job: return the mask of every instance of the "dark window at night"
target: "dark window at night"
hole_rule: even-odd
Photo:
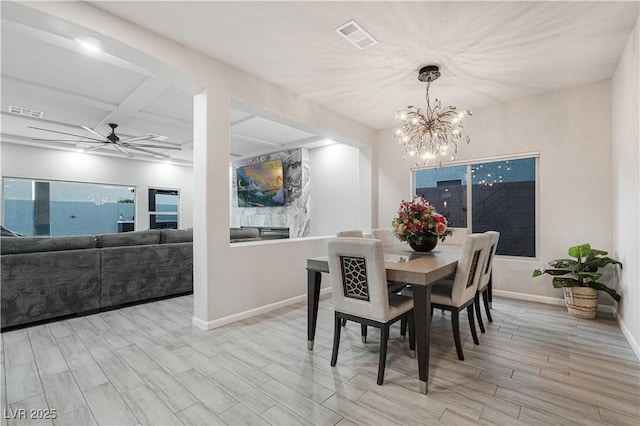
[[[535,158],[519,159],[489,162],[416,171],[415,181],[416,185],[415,191],[417,195],[422,195],[435,205],[438,211],[448,216],[452,227],[468,227],[467,216],[471,221],[471,232],[476,233],[495,230],[501,233],[496,255],[535,257],[536,219],[536,175]],[[471,205],[467,213],[467,191],[470,191]],[[471,173],[471,185],[467,185],[467,174]]]

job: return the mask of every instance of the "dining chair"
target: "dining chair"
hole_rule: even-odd
[[[401,241],[396,238],[392,228],[373,228],[372,231],[372,238],[378,239],[382,241],[383,247],[387,247],[395,245],[401,244]]]
[[[444,279],[431,286],[431,316],[434,308],[450,311],[455,345],[458,358],[464,360],[460,336],[459,313],[466,308],[467,312],[470,330],[475,344],[479,344],[474,317],[474,305],[475,297],[489,247],[489,236],[484,234],[471,234],[466,236],[463,242],[455,274],[450,278]],[[402,295],[411,295],[411,289],[404,289]]]
[[[393,244],[394,235],[390,235],[391,239],[383,232],[379,232],[377,237],[375,233],[376,230],[372,230],[372,236],[376,239],[380,239],[385,247]],[[337,237],[345,237],[362,238],[365,236],[361,230],[347,230],[345,231],[340,231],[337,233]],[[391,293],[397,293],[407,286],[404,283],[388,282],[388,291]],[[363,343],[366,343],[367,330],[366,325],[362,325],[361,329],[362,333],[362,339]],[[347,321],[346,319],[342,319],[342,325],[345,326]],[[405,331],[402,335],[404,340],[406,333],[406,326]],[[391,231],[390,227],[388,230]],[[379,238],[379,236],[383,238]]]
[[[363,238],[364,236],[363,232],[360,230],[344,230],[346,231],[341,231],[337,232],[337,237],[352,237]]]
[[[466,236],[470,234],[470,228],[452,228],[447,228],[452,230],[452,235],[446,237],[444,241],[439,242],[439,244],[450,245],[462,245]]]
[[[341,320],[346,319],[358,322],[364,326],[372,326],[381,329],[379,362],[377,384],[383,384],[390,325],[403,318],[407,319],[409,326],[410,349],[415,350],[413,307],[413,298],[395,294],[388,293],[382,241],[376,239],[343,237],[330,239],[327,244],[329,269],[335,313],[334,324],[334,336],[331,366],[336,366],[341,332]]]
[[[489,236],[489,246],[485,264],[480,279],[474,302],[476,315],[479,327],[482,333],[485,333],[480,306],[480,296],[482,296],[485,311],[488,321],[492,322],[488,299],[489,293],[489,285],[492,279],[492,265],[499,239],[500,233],[496,231],[488,231],[484,234]]]
[[[396,238],[392,228],[373,228],[372,231],[372,237],[381,241],[384,247],[388,247],[400,245],[404,244],[408,246],[406,243],[402,242]],[[388,288],[390,293],[397,293],[406,287],[405,283],[390,281],[388,281]],[[402,334],[404,339],[406,333]],[[406,330],[406,327],[403,329]]]

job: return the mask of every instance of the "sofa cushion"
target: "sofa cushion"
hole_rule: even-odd
[[[1,256],[1,268],[2,291],[0,315],[2,328],[15,326],[73,314],[97,311],[100,307],[100,279],[101,249],[64,250],[19,254],[10,254]],[[24,238],[11,238],[18,241]]]
[[[140,231],[105,234],[96,235],[97,243],[97,247],[101,248],[108,247],[130,246],[160,244],[160,230],[147,230],[145,231]]]
[[[2,237],[1,244],[1,254],[7,254],[31,253],[38,252],[57,251],[68,250],[92,248],[96,248],[96,237],[88,235],[82,235],[80,236],[48,237],[26,237],[22,238],[8,237]]]
[[[102,253],[101,276],[101,309],[105,308],[160,297],[185,293],[193,291],[193,244],[189,242],[170,244],[160,244],[148,246],[113,247],[100,249]]]
[[[170,243],[193,242],[193,229],[173,230],[175,229],[162,229],[160,236],[160,243]]]

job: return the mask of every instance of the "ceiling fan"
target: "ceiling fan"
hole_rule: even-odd
[[[80,138],[80,140],[62,139],[42,139],[32,138],[32,140],[53,142],[94,143],[99,145],[87,149],[87,152],[105,147],[112,147],[119,151],[130,158],[136,157],[131,151],[143,152],[155,156],[169,159],[169,155],[147,148],[177,150],[181,150],[180,145],[162,141],[153,141],[153,145],[149,142],[158,136],[152,134],[122,139],[114,133],[119,124],[111,123],[107,123],[111,129],[111,133],[105,136],[86,126],[80,126],[81,128],[95,136],[95,137],[84,136],[31,126],[29,128]]]

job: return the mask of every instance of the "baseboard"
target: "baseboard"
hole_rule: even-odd
[[[545,304],[556,305],[563,305],[565,304],[563,299],[555,298],[551,297],[534,295],[514,292],[493,289],[492,293],[494,296],[520,300],[536,302]]]
[[[288,299],[256,308],[246,311],[238,313],[225,317],[210,321],[203,321],[194,316],[192,319],[192,325],[203,330],[209,330],[224,326],[225,325],[256,316],[284,307],[307,300],[307,295],[305,294]],[[322,289],[320,293],[323,294],[331,291],[330,287]]]
[[[564,299],[556,298],[545,296],[532,295],[528,294],[507,291],[499,290],[493,290],[493,295],[499,297],[521,300],[553,305],[565,305]],[[597,308],[598,312],[612,313],[615,317],[616,309],[613,305],[603,305],[599,304]]]
[[[623,334],[633,350],[637,357],[640,361],[640,346],[624,322],[619,319],[621,318],[616,315],[616,319],[618,323]]]

